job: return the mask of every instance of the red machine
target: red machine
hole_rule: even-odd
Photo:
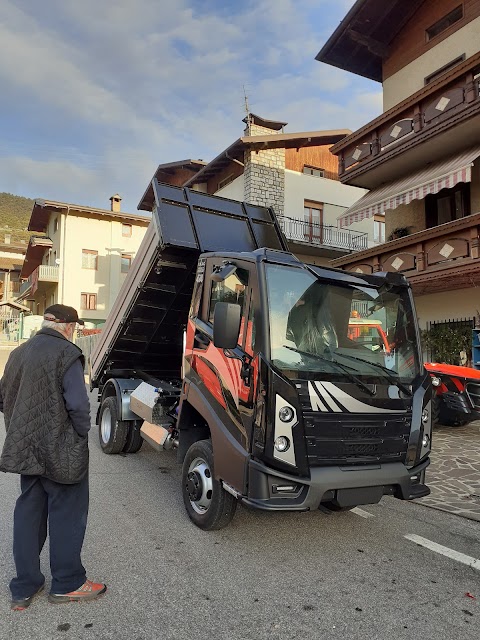
[[[452,426],[462,426],[480,418],[480,371],[472,368],[438,363],[425,363],[425,367],[432,377],[432,383],[436,393],[436,405],[437,421],[441,424]]]

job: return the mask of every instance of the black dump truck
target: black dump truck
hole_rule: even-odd
[[[149,189],[153,193],[152,220],[90,360],[90,385],[99,391],[100,406],[97,417],[101,447],[106,454],[138,452],[144,440],[158,450],[176,448],[177,461],[183,465],[181,490],[188,515],[200,529],[218,529],[230,523],[238,503],[269,511],[346,510],[358,505],[377,503],[385,494],[407,501],[430,493],[424,479],[431,446],[431,383],[422,363],[417,322],[408,280],[398,273],[361,274],[305,264],[291,254],[273,210],[160,183],[154,179]],[[381,328],[383,339],[375,340],[358,325],[361,318]]]

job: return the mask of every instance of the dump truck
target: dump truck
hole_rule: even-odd
[[[99,409],[96,419],[101,447],[106,454],[136,453],[145,441],[159,451],[175,449],[178,463],[182,465],[181,489],[186,510],[193,523],[204,530],[220,529],[230,523],[238,504],[267,511],[298,511],[321,510],[330,513],[377,502],[386,494],[405,501],[428,495],[425,477],[431,446],[431,380],[422,363],[418,328],[411,290],[406,279],[399,273],[362,274],[302,263],[290,251],[273,209],[160,183],[155,178],[149,187],[155,198],[151,207],[152,220],[89,361],[91,389],[98,389]],[[351,315],[380,324],[394,347],[387,355],[383,349],[374,350],[351,337]]]

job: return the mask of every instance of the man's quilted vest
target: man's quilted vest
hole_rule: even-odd
[[[12,352],[6,365],[4,375],[0,383],[3,400],[6,431],[6,437],[0,462],[0,471],[29,475],[38,475],[63,484],[74,484],[82,479],[88,468],[88,438],[79,435],[74,429],[65,406],[63,395],[63,377],[68,368],[79,358],[84,359],[81,350],[55,330],[43,329]]]

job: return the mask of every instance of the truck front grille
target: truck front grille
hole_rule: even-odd
[[[308,411],[303,412],[307,449],[307,453],[310,466],[337,465],[355,465],[390,462],[404,462],[407,450],[411,423],[411,414],[401,414],[387,418],[383,416],[363,414],[344,414],[340,417],[330,414]]]

